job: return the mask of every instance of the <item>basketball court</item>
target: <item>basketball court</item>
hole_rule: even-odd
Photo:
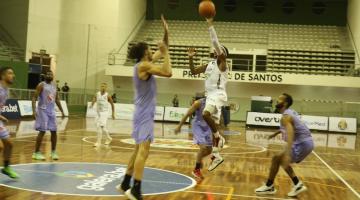
[[[275,196],[256,196],[253,191],[265,180],[268,172],[272,155],[282,149],[281,140],[267,142],[266,137],[272,130],[260,129],[246,129],[242,123],[233,123],[224,134],[229,142],[223,152],[225,162],[214,171],[205,173],[206,178],[202,183],[197,185],[191,174],[197,147],[192,144],[192,135],[185,126],[179,135],[174,135],[172,131],[176,124],[172,123],[156,123],[156,140],[152,148],[145,172],[144,184],[143,189],[147,199],[217,199],[221,200],[240,199],[289,199],[286,194],[290,189],[291,181],[282,170],[275,181],[279,191]],[[1,199],[126,199],[114,187],[120,183],[124,168],[133,148],[131,141],[131,121],[125,120],[116,120],[108,122],[111,134],[114,139],[111,145],[98,148],[92,147],[97,138],[92,118],[75,117],[60,122],[65,128],[59,134],[58,150],[60,153],[60,161],[51,161],[49,157],[43,162],[32,162],[31,157],[36,133],[31,129],[21,131],[27,134],[14,134],[14,167],[21,176],[20,180],[11,180],[1,174],[0,180],[1,188]],[[318,145],[328,144],[330,133],[313,133],[317,145],[313,153],[303,162],[293,167],[310,190],[302,194],[297,199],[358,199],[360,190],[359,171],[360,156],[358,135],[341,135],[337,140],[338,148]],[[44,141],[43,150],[48,153],[50,149],[49,136]],[[115,174],[109,180],[101,181],[102,177],[107,174]],[[18,126],[22,123],[35,123],[31,121],[23,121],[11,125]],[[354,146],[346,146],[351,140],[355,140]]]

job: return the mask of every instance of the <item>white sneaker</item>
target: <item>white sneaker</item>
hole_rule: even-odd
[[[224,159],[220,156],[219,157],[215,157],[214,160],[213,160],[208,168],[208,171],[212,171],[218,167],[219,165],[223,163]]]
[[[262,195],[267,194],[275,194],[276,192],[276,190],[274,186],[273,185],[269,186],[268,186],[265,184],[255,190],[255,193],[258,194]]]
[[[289,197],[294,197],[298,195],[298,194],[302,192],[307,191],[307,188],[300,180],[297,185],[294,185],[292,189],[288,194]]]
[[[99,147],[100,145],[100,143],[96,142],[96,144],[95,142],[93,146],[95,147]]]
[[[110,136],[106,139],[106,140],[104,144],[107,145],[109,145],[111,143],[112,139]]]

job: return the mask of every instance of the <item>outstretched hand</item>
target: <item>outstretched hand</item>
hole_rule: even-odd
[[[195,48],[192,47],[188,49],[188,56],[190,57],[194,57],[196,54],[196,52]]]

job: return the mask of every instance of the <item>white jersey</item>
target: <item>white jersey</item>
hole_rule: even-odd
[[[217,60],[212,60],[214,61],[209,62],[206,69],[205,74],[205,88],[207,95],[207,96],[211,96],[215,95],[223,98],[223,101],[227,101],[226,84],[227,86],[228,76],[228,69],[224,72],[220,71],[218,67]]]
[[[109,110],[108,93],[106,92],[103,94],[100,93],[102,92],[98,92],[96,96],[97,104],[97,111],[100,112],[107,112]]]

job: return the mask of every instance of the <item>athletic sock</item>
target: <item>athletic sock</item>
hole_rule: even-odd
[[[135,191],[135,192],[140,193],[141,193],[141,180],[138,180],[134,179],[134,183],[133,187]]]
[[[273,185],[273,180],[268,179],[266,185],[267,186],[269,187]]]
[[[8,167],[10,163],[10,161],[6,160],[4,160],[4,167]]]
[[[296,185],[299,183],[299,180],[297,176],[296,176],[292,178],[292,180],[295,186]]]
[[[195,168],[195,170],[197,170],[201,169],[202,165],[202,164],[197,162]]]
[[[127,186],[131,185],[130,184],[130,183],[132,176],[127,174],[125,174],[122,184],[122,185]]]

